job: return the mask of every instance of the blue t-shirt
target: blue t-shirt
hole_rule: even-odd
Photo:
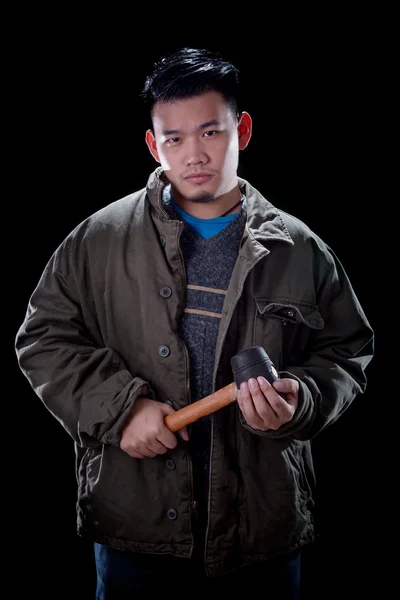
[[[222,217],[207,219],[203,219],[197,218],[189,214],[174,202],[173,198],[171,196],[171,201],[174,208],[191,227],[193,227],[202,238],[209,238],[217,234],[232,222],[237,217],[239,213],[236,213]]]

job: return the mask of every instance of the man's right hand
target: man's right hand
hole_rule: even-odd
[[[176,447],[177,443],[177,439],[174,433],[167,428],[164,422],[164,417],[176,411],[169,405],[161,402],[142,397],[137,399],[132,410],[130,417],[123,427],[120,443],[120,448],[134,458],[154,457]],[[186,441],[189,439],[187,428],[185,427],[176,432]]]

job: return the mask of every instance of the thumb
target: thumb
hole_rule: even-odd
[[[272,385],[277,391],[281,391],[283,392],[288,391],[288,387],[286,382],[284,379],[281,379],[274,381]]]
[[[189,436],[188,431],[186,426],[177,431],[177,433],[181,436],[183,440],[188,441],[189,441]]]
[[[292,396],[295,397],[298,393],[299,388],[299,384],[296,380],[289,378],[284,378],[274,382],[273,385],[274,389],[283,395],[288,402]]]

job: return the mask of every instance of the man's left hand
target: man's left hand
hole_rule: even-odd
[[[254,429],[264,431],[271,430],[276,430],[283,424],[291,420],[296,410],[298,404],[299,382],[293,379],[285,378],[278,380],[272,385],[263,377],[259,377],[242,383],[237,393],[237,401],[243,415],[248,425]],[[280,394],[280,393],[285,394],[285,399]]]

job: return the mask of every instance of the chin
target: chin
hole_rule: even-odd
[[[207,202],[206,198],[210,198],[211,202],[216,196],[215,189],[212,188],[215,186],[210,186],[202,185],[198,186],[189,184],[176,189],[182,197],[188,200],[195,202]]]
[[[194,203],[197,203],[202,204],[214,202],[216,198],[214,194],[211,193],[204,190],[200,192],[195,195],[189,196],[186,199]]]

